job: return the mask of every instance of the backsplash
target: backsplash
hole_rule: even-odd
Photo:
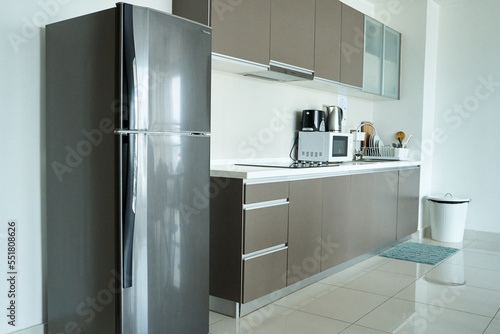
[[[294,141],[296,132],[299,128],[302,109],[323,109],[324,104],[338,105],[338,94],[330,93],[289,84],[244,77],[240,75],[212,70],[212,135],[211,158],[213,164],[235,161],[263,159],[283,159],[287,158]],[[373,102],[365,100],[347,97],[347,123],[345,132],[354,129],[363,121],[372,121]]]

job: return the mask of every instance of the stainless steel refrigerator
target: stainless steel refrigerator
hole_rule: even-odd
[[[155,10],[120,3],[114,8],[52,24],[46,26],[46,156],[46,188],[47,312],[49,333],[207,334],[208,328],[210,95],[211,67],[211,28]]]

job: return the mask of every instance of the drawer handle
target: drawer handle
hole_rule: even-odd
[[[247,254],[243,255],[242,258],[243,261],[251,260],[256,258],[274,253],[283,250],[288,249],[288,247],[286,244],[282,244],[280,245],[279,245],[268,248],[254,252]]]

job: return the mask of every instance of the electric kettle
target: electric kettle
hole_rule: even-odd
[[[327,131],[334,132],[342,132],[343,111],[340,107],[336,106],[326,106],[327,124]]]

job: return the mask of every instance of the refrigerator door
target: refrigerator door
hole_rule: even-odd
[[[209,137],[202,136],[148,134],[121,134],[122,157],[125,167],[129,161],[132,165],[122,171],[122,213],[124,217],[128,215],[134,221],[131,234],[122,233],[122,247],[127,244],[131,252],[131,274],[123,283],[129,283],[127,287],[122,289],[122,334],[204,333],[208,333],[208,300],[209,238]],[[129,180],[133,180],[132,186],[127,186]],[[123,224],[128,222],[122,218]]]
[[[123,81],[121,96],[121,117],[118,127],[122,130],[174,131],[206,133],[210,131],[211,36],[211,28],[175,16],[145,8],[123,4],[119,4],[122,20],[121,55],[121,74]]]

